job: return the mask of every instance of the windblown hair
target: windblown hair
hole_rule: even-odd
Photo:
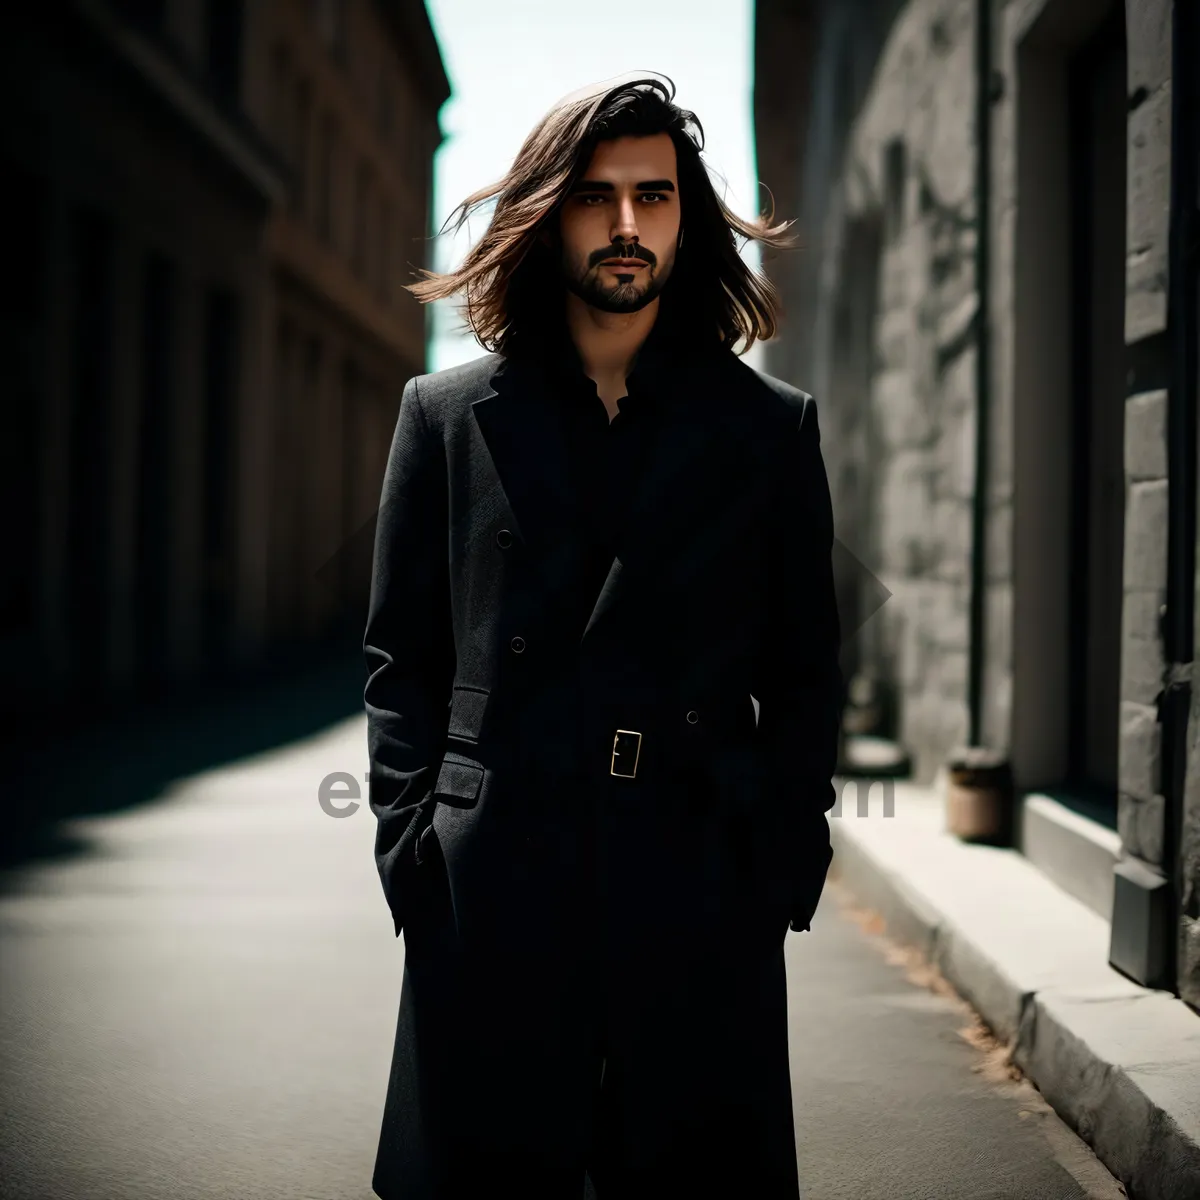
[[[495,210],[485,233],[457,270],[442,274],[421,269],[424,280],[405,286],[422,304],[464,293],[466,302],[457,309],[484,350],[508,356],[540,343],[561,315],[563,288],[557,262],[536,235],[557,217],[558,210],[587,167],[599,142],[626,136],[639,137],[668,133],[676,149],[683,238],[671,276],[661,295],[659,319],[680,336],[704,344],[732,345],[738,337],[745,339],[744,353],[759,339],[770,339],[777,331],[780,301],[772,282],[743,263],[734,235],[778,249],[793,248],[797,239],[786,231],[792,220],[771,227],[772,214],[751,222],[735,215],[716,194],[703,160],[704,132],[695,114],[674,104],[675,84],[666,78],[637,78],[619,85],[593,84],[560,100],[527,137],[504,178],[473,193],[450,214],[440,233],[456,218],[456,233],[475,211],[495,196]]]

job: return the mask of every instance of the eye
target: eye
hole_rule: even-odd
[[[580,195],[579,202],[585,206],[592,206],[589,202],[594,201],[604,202],[610,197],[597,193]],[[661,193],[648,192],[640,194],[639,199],[645,200],[652,197],[656,202],[665,202],[667,199],[666,195]]]

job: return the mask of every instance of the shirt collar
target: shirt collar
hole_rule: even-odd
[[[656,321],[637,353],[634,365],[625,382],[629,396],[652,396],[656,390],[656,381],[676,364],[676,352],[671,338],[660,320]],[[594,394],[597,390],[595,382],[587,375],[580,355],[564,324],[557,340],[557,347],[553,357],[553,366],[559,377]]]

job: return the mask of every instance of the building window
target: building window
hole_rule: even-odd
[[[168,615],[171,607],[169,583],[172,538],[171,501],[174,474],[173,469],[172,437],[175,421],[175,360],[178,331],[178,272],[172,261],[156,251],[149,256],[143,269],[141,329],[141,390],[139,406],[135,576],[133,604],[138,671],[149,682],[157,682],[165,675]]]
[[[346,28],[344,0],[313,0],[313,22],[319,36],[331,53],[340,60],[344,60],[346,51]]]
[[[361,161],[356,171],[354,223],[352,249],[352,266],[361,277],[367,277],[375,240],[374,233],[375,191],[369,165]]]
[[[907,181],[906,146],[902,139],[894,139],[888,142],[884,150],[883,179],[885,230],[889,241],[895,240],[903,228],[905,217],[905,204]]]
[[[204,7],[206,68],[211,86],[218,97],[229,104],[237,104],[241,93],[241,65],[244,16],[241,0],[208,0]]]
[[[337,129],[335,118],[326,112],[321,119],[318,167],[317,226],[319,235],[331,246],[334,242],[334,194],[335,148]]]
[[[1117,806],[1125,520],[1125,476],[1124,463],[1126,358],[1124,341],[1125,301],[1127,62],[1124,7],[1114,4],[1108,17],[1068,67],[1066,199],[1069,235],[1064,251],[1071,274],[1072,295],[1059,312],[1071,343],[1071,447],[1066,469],[1072,490],[1070,526],[1066,539],[1068,611],[1070,615],[1066,676],[1069,682],[1068,783],[1075,800],[1090,799],[1095,805],[1090,814],[1115,826]]]
[[[46,264],[49,187],[40,179],[6,158],[3,164],[10,182],[7,194],[13,226],[22,235],[10,241],[8,267],[15,286],[6,288],[0,302],[0,339],[5,353],[5,436],[0,442],[0,504],[7,521],[5,565],[0,570],[0,640],[8,635],[29,635],[37,620],[37,567],[39,544],[40,474],[37,453],[43,395],[41,355],[46,329]]]
[[[310,153],[312,116],[312,89],[308,79],[298,82],[295,99],[295,123],[290,151],[296,178],[296,186],[293,194],[294,210],[299,213],[308,211],[310,191],[311,169]]]
[[[838,54],[839,62],[833,89],[833,111],[829,127],[837,129],[848,128],[856,113],[858,92],[856,76],[855,38],[852,32],[848,34],[844,31]]]
[[[115,7],[129,20],[147,30],[161,33],[165,22],[166,12],[166,0],[119,0]]]
[[[238,505],[236,416],[238,409],[239,343],[240,306],[235,293],[222,287],[210,287],[205,300],[204,325],[201,546],[202,552],[201,606],[205,659],[218,666],[229,649],[236,584],[236,516]]]
[[[377,117],[381,135],[386,138],[393,135],[395,123],[395,98],[389,74],[389,66],[386,58],[382,58],[381,62],[378,92],[378,112]]]
[[[278,146],[289,160],[293,156],[294,136],[291,127],[293,116],[290,91],[291,79],[290,55],[285,45],[277,44],[272,51],[271,66],[270,118],[272,136]]]
[[[429,163],[427,144],[423,128],[415,126],[403,131],[402,155],[401,159],[408,181],[415,186],[424,179]]]
[[[111,562],[112,507],[111,503],[112,435],[114,420],[114,354],[117,313],[115,289],[115,229],[107,215],[88,210],[78,213],[72,229],[72,275],[69,356],[71,372],[68,424],[69,468],[67,491],[67,557],[72,573],[67,581],[66,620],[72,660],[79,679],[92,685],[104,677],[108,641],[110,593],[107,584]]]
[[[276,638],[291,629],[301,575],[294,565],[294,548],[300,539],[297,523],[297,479],[302,470],[298,440],[301,429],[296,417],[298,335],[292,322],[285,318],[277,328],[273,368],[274,412],[273,450],[269,461],[271,506],[269,549],[271,568],[268,574],[268,623]]]
[[[390,305],[393,299],[391,267],[392,225],[394,217],[392,204],[385,199],[381,201],[379,234],[376,261],[376,287],[381,298],[385,303]]]

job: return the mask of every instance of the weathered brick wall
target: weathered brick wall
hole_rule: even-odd
[[[1172,6],[1169,0],[1127,0],[1131,113],[1129,128],[1129,227],[1126,326],[1127,343],[1163,334],[1167,328],[1172,34]],[[1200,1008],[1200,689],[1193,677],[1189,722],[1186,777],[1181,818],[1182,891],[1180,906],[1178,985],[1182,997]],[[1129,478],[1148,489],[1156,485],[1162,490],[1163,518],[1153,553],[1156,564],[1161,561],[1165,593],[1167,392],[1157,391],[1130,399]],[[1154,679],[1162,680],[1165,668],[1158,628],[1160,596],[1127,588],[1124,691],[1126,703],[1144,703]],[[1127,850],[1171,872],[1173,864],[1161,862],[1164,810],[1161,796],[1132,792],[1122,798],[1122,831]],[[1193,620],[1200,631],[1200,550],[1198,546]],[[1134,428],[1135,403],[1143,410],[1139,429]],[[1138,746],[1129,747],[1130,757],[1136,761]]]
[[[1125,531],[1119,793],[1118,822],[1124,850],[1158,866],[1163,866],[1164,802],[1161,790],[1161,730],[1156,702],[1162,690],[1164,668],[1159,616],[1166,597],[1167,551],[1166,392],[1160,390],[1130,397],[1126,404],[1126,462],[1127,498]]]
[[[1127,476],[1130,488],[1127,522],[1122,697],[1120,828],[1124,849],[1172,875],[1176,864],[1164,860],[1166,810],[1159,757],[1160,730],[1154,705],[1162,689],[1166,668],[1159,625],[1166,597],[1167,555],[1167,392],[1156,390],[1130,397],[1127,406]],[[1170,196],[1172,7],[1168,0],[1131,0],[1126,5],[1129,46],[1129,155],[1126,342],[1152,347],[1139,357],[1155,361],[1166,354]],[[1200,1006],[1200,749],[1197,745],[1200,709],[1193,689],[1186,783],[1181,817],[1183,869],[1179,939],[1178,985],[1182,996]]]
[[[913,753],[915,775],[926,782],[967,733],[968,618],[975,427],[974,270],[973,4],[968,0],[914,0],[896,19],[849,139],[842,175],[843,190],[822,231],[822,305],[825,335],[816,338],[817,376],[829,379],[833,395],[828,451],[831,477],[850,476],[859,491],[855,520],[848,520],[849,495],[840,506],[853,548],[893,595],[874,620],[863,648],[863,666],[880,674],[896,691],[897,736]],[[875,297],[859,297],[856,277],[872,267],[850,248],[858,230],[880,228]],[[867,391],[858,404],[844,383],[862,369],[856,357],[869,355]],[[845,330],[871,318],[874,332],[865,346]]]
[[[1129,397],[1127,402],[1126,477],[1128,486],[1125,547],[1119,826],[1125,851],[1162,867],[1164,806],[1160,772],[1160,729],[1156,704],[1164,680],[1159,616],[1166,599],[1167,523],[1166,391],[1158,390]],[[1167,304],[1170,156],[1170,3],[1144,2],[1126,4],[1130,107],[1128,139],[1126,343],[1131,346],[1166,331]]]
[[[1188,757],[1182,835],[1183,876],[1184,884],[1181,900],[1178,977],[1178,985],[1181,996],[1194,1006],[1200,1009],[1200,692],[1193,673],[1193,685],[1189,726]],[[1197,606],[1200,610],[1200,568],[1196,582]]]
[[[811,248],[787,278],[798,307],[768,361],[768,370],[796,374],[822,399],[823,444],[834,494],[839,537],[894,594],[860,635],[857,662],[895,686],[899,721],[892,731],[913,751],[917,777],[926,782],[968,729],[968,606],[977,404],[975,390],[974,13],[971,0],[912,0],[898,9],[883,36],[847,11],[827,10],[819,27],[800,196],[804,212],[820,218],[802,229]],[[1119,825],[1125,851],[1168,873],[1158,704],[1167,674],[1161,628],[1167,573],[1167,446],[1166,337],[1170,162],[1171,0],[1127,0],[1128,84],[1125,338],[1130,354],[1124,452],[1126,499],[1121,641]],[[1046,462],[1017,445],[1018,333],[1024,372],[1061,372],[1066,364],[1036,361],[1018,306],[1018,277],[1024,269],[1024,296],[1059,285],[1017,256],[1021,182],[1036,161],[1036,148],[1019,146],[1044,76],[1023,76],[1023,46],[1063,58],[1103,13],[1068,0],[1011,0],[993,7],[994,102],[992,106],[989,467],[982,735],[993,746],[1026,754],[1031,775],[1056,774],[1062,730],[1041,731],[1032,752],[1015,734],[1014,682],[1024,678],[1024,696],[1052,715],[1066,695],[1062,663],[1050,690],[1046,664],[1023,643],[1025,677],[1014,674],[1020,613],[1038,619],[1044,597],[1026,584],[1022,609],[1015,592],[1017,468],[1046,472]],[[1183,831],[1184,880],[1180,980],[1183,994],[1200,1005],[1200,701],[1194,692]],[[840,64],[862,64],[844,42],[883,40],[866,60],[868,82],[854,78],[849,116],[835,103]],[[1200,630],[1200,574],[1197,570],[1197,625]]]

